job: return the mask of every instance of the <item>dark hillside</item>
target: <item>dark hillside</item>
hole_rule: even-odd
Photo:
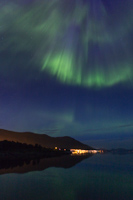
[[[72,148],[89,149],[93,149],[93,148],[78,141],[72,138],[67,136],[63,137],[51,137],[45,134],[40,134],[28,132],[17,132],[9,131],[1,129],[0,130],[0,141],[7,140],[7,141],[11,141],[23,143],[30,144],[34,145],[37,144],[41,145],[43,147],[50,148],[54,148],[54,147],[70,149]]]

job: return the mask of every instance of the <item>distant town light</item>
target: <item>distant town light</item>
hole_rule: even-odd
[[[89,150],[75,149],[71,149],[69,150],[73,153],[71,154],[84,154],[91,153],[96,154],[94,153],[99,153],[99,151],[97,150]]]

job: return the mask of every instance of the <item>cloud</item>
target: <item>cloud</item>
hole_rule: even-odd
[[[120,129],[121,130],[127,128],[133,128],[133,124],[125,124],[121,125],[111,126],[94,129],[92,128],[93,129],[88,129],[84,131],[90,133],[96,132],[100,132],[105,131],[103,132],[108,131],[114,131]]]

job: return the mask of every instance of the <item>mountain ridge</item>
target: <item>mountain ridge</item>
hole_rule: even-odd
[[[19,132],[2,129],[0,129],[0,141],[6,140],[11,141],[23,143],[30,144],[34,145],[37,144],[41,145],[43,147],[50,148],[54,148],[54,147],[70,149],[74,148],[87,149],[93,149],[93,148],[85,144],[84,144],[77,140],[69,136],[57,137],[53,137],[49,136],[46,134],[41,134],[29,132]]]

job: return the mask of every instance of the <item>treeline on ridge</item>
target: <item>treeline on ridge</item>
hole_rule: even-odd
[[[49,149],[41,146],[42,145],[35,144],[35,145],[23,143],[11,141],[3,140],[5,141],[0,141],[0,151],[14,151],[19,150],[19,151],[23,150],[32,151],[50,151],[53,149]]]

